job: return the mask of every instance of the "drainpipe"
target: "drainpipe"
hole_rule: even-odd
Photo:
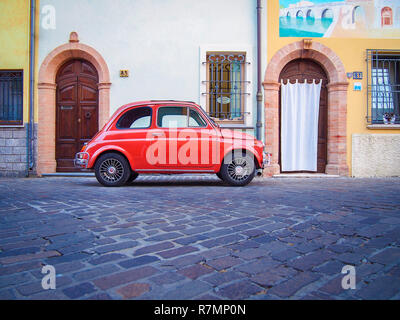
[[[31,0],[30,3],[30,49],[29,54],[30,60],[29,69],[30,73],[29,77],[30,81],[29,92],[29,121],[27,133],[27,174],[25,175],[29,176],[29,170],[33,169],[34,165],[34,85],[35,63],[35,14],[36,8],[35,4],[36,0]]]
[[[261,4],[261,0],[257,0],[257,92],[256,96],[257,104],[257,109],[256,132],[256,138],[261,141],[262,115],[262,97],[263,99],[262,91],[261,68],[261,17],[262,19],[261,12],[262,9]]]

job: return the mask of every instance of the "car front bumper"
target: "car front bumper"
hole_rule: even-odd
[[[78,152],[75,157],[74,162],[74,166],[78,168],[84,168],[86,169],[88,165],[90,157],[89,153],[85,152]]]

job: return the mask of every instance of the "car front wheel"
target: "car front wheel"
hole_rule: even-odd
[[[222,178],[225,182],[233,186],[242,186],[246,185],[252,181],[255,175],[255,165],[254,158],[250,155],[243,152],[241,153],[235,152],[232,154],[230,154],[225,158],[220,171]]]
[[[123,185],[127,182],[131,175],[131,170],[128,161],[121,155],[117,153],[108,153],[100,156],[97,161],[95,167],[95,174],[98,182],[105,186],[110,187],[117,187]]]

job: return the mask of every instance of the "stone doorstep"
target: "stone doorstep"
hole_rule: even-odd
[[[340,178],[340,176],[338,175],[332,175],[317,173],[280,173],[282,174],[274,175],[273,174],[273,178]]]
[[[68,172],[62,173],[64,172],[60,172],[56,173],[42,173],[41,175],[44,177],[93,177],[96,175],[92,172]]]

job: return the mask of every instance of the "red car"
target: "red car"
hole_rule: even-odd
[[[82,148],[75,158],[75,167],[94,170],[97,180],[105,186],[119,186],[132,182],[139,174],[146,173],[170,174],[187,173],[212,173],[231,185],[240,186],[246,185],[254,178],[255,174],[263,169],[264,163],[263,143],[257,140],[251,135],[228,129],[222,129],[204,112],[202,108],[193,102],[175,101],[147,101],[127,104],[119,108],[101,130],[86,144]]]

